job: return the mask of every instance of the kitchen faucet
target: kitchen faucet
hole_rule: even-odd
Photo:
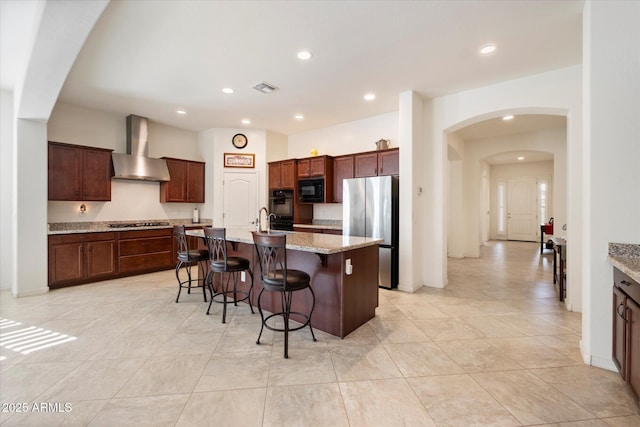
[[[263,227],[262,226],[262,211],[264,210],[266,217],[267,221],[269,221],[269,215],[270,215],[266,207],[263,206],[259,211],[258,214],[258,223],[257,221],[258,227],[258,232],[260,233],[264,231]],[[269,231],[267,228],[267,232]]]

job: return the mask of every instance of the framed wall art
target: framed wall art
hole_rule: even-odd
[[[255,154],[248,154],[228,153],[224,153],[224,168],[255,168]]]

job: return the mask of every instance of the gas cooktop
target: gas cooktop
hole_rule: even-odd
[[[115,223],[109,224],[110,229],[111,228],[130,228],[142,227],[165,226],[169,226],[169,222],[137,222],[135,223]]]

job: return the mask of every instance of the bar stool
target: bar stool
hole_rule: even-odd
[[[179,291],[175,301],[178,303],[182,288],[187,288],[190,295],[192,288],[202,287],[204,299],[207,303],[205,285],[204,279],[201,284],[199,279],[195,279],[196,283],[194,286],[190,268],[195,264],[200,265],[207,269],[207,262],[209,258],[208,250],[196,249],[194,250],[189,248],[188,238],[185,233],[185,229],[184,225],[174,225],[174,236],[176,240],[178,249],[177,256],[177,264],[175,270],[177,280],[179,284]],[[180,271],[183,267],[187,274],[187,280],[181,280],[180,275]],[[207,277],[208,271],[204,271],[202,275],[203,278]]]
[[[255,344],[260,344],[260,338],[265,327],[270,330],[284,333],[284,358],[288,358],[288,335],[290,331],[296,331],[308,326],[314,342],[316,339],[311,324],[311,318],[315,305],[315,295],[310,285],[310,276],[306,272],[287,268],[286,243],[286,235],[261,234],[253,232],[253,239],[257,252],[261,270],[262,288],[258,297],[258,308],[262,321],[261,331]],[[261,298],[264,290],[281,293],[282,311],[264,316],[261,306]],[[308,288],[312,297],[312,305],[309,314],[291,311],[291,305],[293,292],[300,291]],[[289,322],[291,313],[306,319],[302,325],[291,328]],[[282,317],[284,321],[284,328],[278,328],[268,324],[269,320],[275,317]]]
[[[232,302],[236,307],[238,302],[247,300],[252,313],[254,313],[250,297],[253,289],[253,274],[251,269],[249,260],[241,257],[228,257],[227,252],[226,229],[206,227],[204,231],[207,243],[209,255],[209,269],[206,281],[209,287],[211,294],[211,300],[208,308],[206,314],[209,315],[211,306],[214,301],[223,304],[223,308],[222,323],[226,323],[227,304]],[[251,277],[251,284],[248,291],[237,290],[238,278],[238,272],[247,271]],[[214,291],[213,279],[214,273],[220,273],[220,290],[217,292]],[[233,288],[229,289],[230,281],[233,276]],[[228,273],[226,284],[224,280],[224,273]],[[230,293],[233,297],[232,301],[227,299]],[[238,293],[243,297],[238,299]]]

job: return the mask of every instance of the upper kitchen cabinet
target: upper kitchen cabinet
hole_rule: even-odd
[[[297,161],[298,170],[297,173],[298,178],[323,177],[328,177],[332,175],[333,171],[333,158],[329,156],[316,156],[307,158],[299,159]]]
[[[269,189],[295,189],[296,167],[296,161],[293,159],[281,161],[273,162],[268,163],[269,183]]]
[[[196,203],[204,203],[205,199],[204,191],[205,185],[205,163],[180,159],[166,158],[165,157],[171,180],[160,184],[160,201],[164,203],[169,202]]]
[[[354,155],[338,156],[334,158],[334,179],[333,183],[334,187],[333,196],[334,202],[338,203],[342,203],[343,191],[343,180],[354,178]]]
[[[48,147],[48,200],[75,201],[111,201],[111,178],[112,174],[111,161],[111,150],[53,142],[49,142]]]
[[[354,156],[354,177],[358,178],[363,177],[377,176],[394,175],[399,175],[399,151],[398,147],[393,149],[385,150],[356,154]]]

